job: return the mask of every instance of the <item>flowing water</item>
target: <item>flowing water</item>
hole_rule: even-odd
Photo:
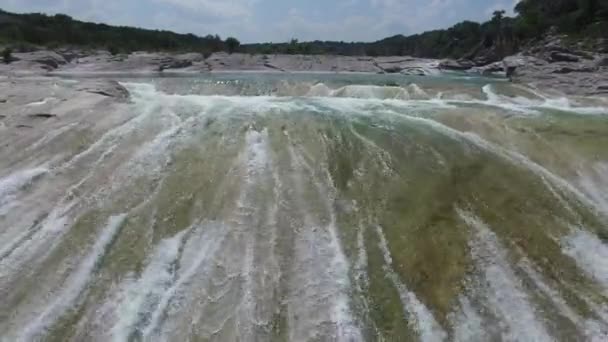
[[[563,98],[498,80],[446,76],[421,78],[369,75],[290,75],[227,74],[196,78],[123,79],[132,101],[108,119],[92,112],[85,119],[56,127],[25,146],[0,147],[0,341],[604,341],[608,339],[608,103],[605,99]]]

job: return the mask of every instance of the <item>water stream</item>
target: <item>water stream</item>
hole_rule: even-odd
[[[26,146],[0,147],[0,209],[0,341],[545,341],[564,340],[606,341],[608,335],[608,100],[596,98],[564,98],[498,80],[449,76],[423,78],[374,75],[308,75],[219,74],[202,78],[125,78],[120,81],[131,92],[131,103],[99,129],[94,129],[97,114],[57,127]]]

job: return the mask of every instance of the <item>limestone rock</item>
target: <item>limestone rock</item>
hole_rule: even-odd
[[[475,65],[476,64],[469,60],[455,60],[447,59],[440,62],[439,67],[440,69],[451,70],[466,70],[470,69],[475,66]]]
[[[555,51],[550,54],[550,61],[553,62],[579,62],[580,58],[574,54],[563,52],[562,52]]]
[[[130,95],[127,89],[117,82],[112,80],[104,80],[100,81],[89,81],[82,83],[78,90],[84,91],[90,93],[97,94],[113,98],[120,101],[127,101]]]

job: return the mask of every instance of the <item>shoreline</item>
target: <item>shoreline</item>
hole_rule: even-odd
[[[483,66],[473,66],[466,60],[445,60],[399,56],[384,56],[380,57],[325,55],[261,55],[216,53],[206,57],[199,53],[185,53],[179,54],[147,52],[135,52],[128,55],[113,55],[106,51],[97,51],[79,54],[62,51],[40,50],[24,53],[15,53],[12,63],[0,64],[0,76],[11,77],[113,78],[164,77],[185,78],[232,74],[299,75],[382,75],[400,77],[437,77],[488,78],[496,81],[501,79],[519,84],[554,90],[565,95],[582,96],[608,96],[608,53],[591,54],[573,50],[567,61],[554,58],[565,53],[555,54],[554,48],[564,52],[564,48],[556,44],[556,37],[551,37],[539,44],[538,52],[532,53],[523,52]]]

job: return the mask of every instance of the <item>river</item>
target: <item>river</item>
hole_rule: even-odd
[[[28,161],[28,167],[0,169],[0,341],[563,341],[608,339],[608,101],[597,98],[567,98],[500,80],[452,75],[425,77],[366,75],[225,73],[202,77],[124,78],[119,81],[131,92],[131,104],[97,135],[95,116],[54,129],[19,151],[0,146],[0,158]]]

